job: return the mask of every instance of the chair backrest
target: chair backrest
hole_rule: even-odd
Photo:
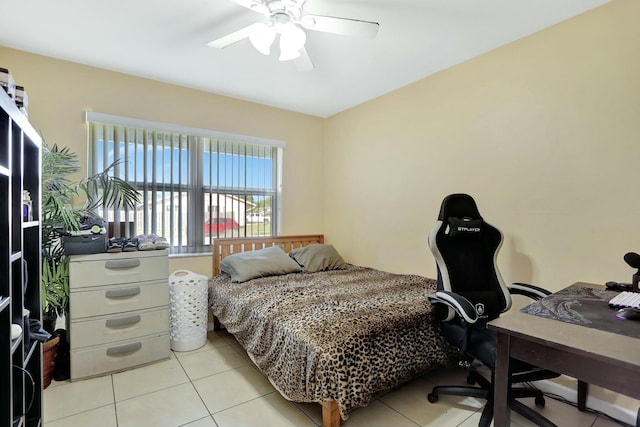
[[[511,300],[508,290],[501,276],[496,263],[497,255],[502,243],[502,235],[500,231],[483,220],[473,198],[466,194],[451,194],[443,200],[437,222],[429,235],[429,246],[435,258],[438,270],[438,290],[452,291],[465,297],[475,306],[479,316],[492,319],[510,308]]]

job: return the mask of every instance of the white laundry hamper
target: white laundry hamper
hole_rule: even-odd
[[[207,310],[208,294],[207,285],[208,277],[185,270],[179,270],[172,273],[169,278],[170,316],[170,346],[173,351],[190,351],[201,347],[206,343],[208,314]]]

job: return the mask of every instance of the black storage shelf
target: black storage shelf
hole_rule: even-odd
[[[24,316],[24,310],[28,310],[30,319],[42,320],[41,295],[41,224],[39,220],[41,201],[41,154],[42,140],[27,118],[4,91],[0,88],[0,237],[0,318],[0,405],[0,427],[38,427],[42,425],[42,345],[34,340],[25,339],[25,332],[15,340],[11,339],[12,324],[19,324],[23,329],[29,327]],[[33,221],[24,221],[22,195],[24,190],[30,191],[33,207]]]
[[[22,253],[19,251],[15,252],[10,255],[10,262],[13,263],[20,260],[22,257]]]
[[[13,355],[20,346],[22,343],[22,336],[21,336],[17,338],[13,340],[12,339],[11,350],[11,354]]]
[[[24,362],[23,360],[23,365],[28,365],[28,364],[35,353],[39,350],[39,346],[37,341],[31,341],[27,350],[25,353]]]

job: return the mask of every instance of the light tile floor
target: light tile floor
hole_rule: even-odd
[[[293,404],[283,398],[256,368],[232,336],[224,332],[210,332],[205,347],[189,352],[173,352],[169,360],[111,375],[75,382],[54,382],[44,391],[44,427],[179,427],[313,427],[322,425],[320,404]],[[416,379],[395,390],[381,394],[366,407],[355,410],[343,425],[347,427],[477,427],[484,402],[473,398],[442,396],[436,404],[428,403],[426,395],[435,384],[465,384],[466,372],[460,368],[435,372]],[[574,407],[548,398],[542,413],[561,427],[610,427],[618,425],[602,417],[577,411]],[[528,427],[533,424],[514,413],[511,426]]]

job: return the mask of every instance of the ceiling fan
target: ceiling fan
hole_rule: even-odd
[[[207,46],[223,49],[244,39],[249,38],[253,46],[262,54],[269,55],[271,51],[271,45],[279,35],[280,61],[296,60],[296,67],[302,71],[313,69],[313,65],[305,48],[306,34],[303,29],[343,35],[373,38],[378,33],[379,23],[354,19],[308,14],[303,14],[303,6],[306,0],[232,0],[233,2],[256,12],[262,13],[266,18],[266,22],[258,22],[210,42]]]

